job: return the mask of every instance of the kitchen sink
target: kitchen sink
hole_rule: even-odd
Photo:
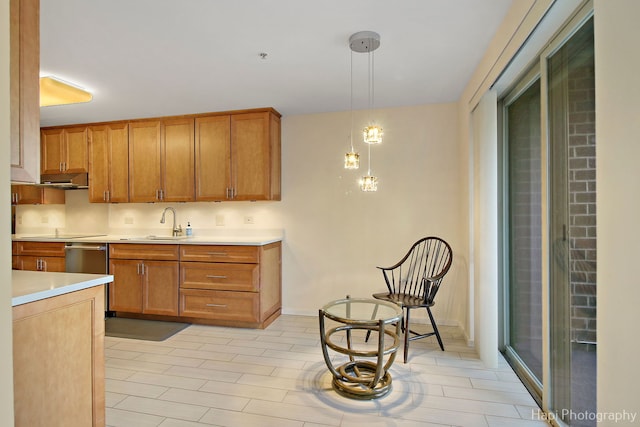
[[[187,238],[187,236],[164,236],[151,235],[144,237],[144,239],[151,240],[183,240]]]

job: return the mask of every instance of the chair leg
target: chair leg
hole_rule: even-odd
[[[406,312],[405,316],[403,320],[404,332],[404,363],[406,363],[408,358],[410,331],[409,325],[410,309],[406,308]]]
[[[378,305],[376,304],[374,307],[371,318],[371,320],[374,320],[376,317],[378,309]],[[371,334],[371,330],[368,330],[366,334],[365,341],[366,342],[368,342],[369,339]]]
[[[429,307],[426,307],[432,326],[437,339],[439,344],[442,351],[444,351],[444,346],[435,322],[433,316]]]

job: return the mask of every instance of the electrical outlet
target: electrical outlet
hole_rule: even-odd
[[[224,226],[225,224],[225,219],[224,215],[216,215],[215,218],[215,222],[216,226]]]
[[[254,218],[253,216],[245,216],[244,219],[244,223],[247,224],[253,224],[255,223]]]
[[[41,223],[49,223],[49,217],[47,216],[42,216],[41,219]]]
[[[134,219],[131,217],[125,217],[124,220],[124,224],[134,224]]]
[[[21,215],[17,217],[17,223],[20,225],[22,225],[23,221],[22,222],[22,217]]]

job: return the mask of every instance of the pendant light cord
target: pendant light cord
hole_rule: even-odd
[[[352,154],[354,152],[353,141],[353,127],[354,123],[353,102],[353,50],[351,50],[350,61],[350,108],[351,116],[350,135],[349,135],[351,150]]]

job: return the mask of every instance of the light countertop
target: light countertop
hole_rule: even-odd
[[[12,270],[12,306],[19,305],[61,295],[80,290],[109,283],[113,281],[113,275],[69,273],[59,273],[28,271]]]
[[[253,235],[249,234],[226,235],[182,236],[176,239],[166,235],[154,235],[153,239],[150,234],[143,234],[138,236],[124,235],[115,235],[111,234],[86,237],[65,237],[61,234],[58,238],[51,234],[16,234],[11,236],[14,241],[69,242],[90,242],[115,243],[169,244],[216,245],[235,245],[262,246],[277,242],[282,241],[282,235],[276,233],[272,234],[257,234]]]

